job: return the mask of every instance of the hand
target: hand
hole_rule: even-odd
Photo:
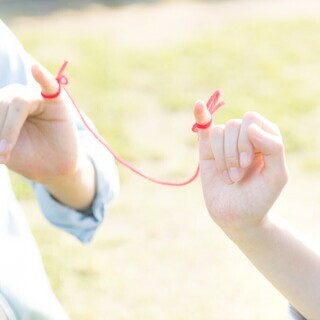
[[[7,86],[0,90],[0,163],[6,164],[9,168],[30,179],[41,182],[48,181],[52,178],[71,175],[76,171],[79,164],[79,145],[75,125],[73,122],[68,104],[70,103],[69,98],[63,92],[57,98],[48,100],[41,97],[40,90],[47,94],[52,94],[58,91],[58,84],[54,77],[42,67],[35,64],[32,68],[32,73],[34,78],[41,87],[36,89],[33,87],[16,84]]]
[[[225,125],[213,125],[209,129],[199,130],[199,146],[200,168],[203,192],[207,208],[212,218],[227,232],[249,228],[261,223],[283,188],[287,180],[287,172],[282,138],[278,128],[272,123],[257,113],[250,112],[244,115],[243,120],[231,120]],[[197,123],[204,124],[208,122],[211,116],[203,102],[197,102],[194,109],[195,118]]]

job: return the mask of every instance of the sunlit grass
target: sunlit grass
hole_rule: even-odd
[[[123,126],[123,131],[133,114],[143,114],[149,107],[153,110],[162,109],[174,112],[178,110],[189,111],[194,101],[199,98],[206,99],[215,88],[220,87],[229,106],[222,114],[222,118],[238,115],[249,108],[261,111],[280,125],[286,124],[288,116],[295,119],[313,111],[318,105],[318,87],[316,81],[320,70],[318,41],[320,24],[316,21],[294,21],[274,22],[262,21],[248,24],[244,23],[222,29],[217,32],[208,32],[197,38],[178,42],[176,46],[166,46],[154,48],[145,48],[120,45],[101,30],[90,34],[62,32],[56,36],[56,29],[45,31],[51,43],[43,42],[43,30],[18,30],[22,40],[29,51],[54,72],[58,67],[62,59],[70,59],[69,71],[73,91],[84,110],[91,116],[103,134],[108,129],[111,133],[115,126]],[[115,137],[113,141],[119,146],[123,143],[122,137]],[[288,142],[293,144],[294,137],[288,137]]]

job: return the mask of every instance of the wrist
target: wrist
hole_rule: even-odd
[[[245,249],[252,250],[257,247],[258,243],[269,237],[269,234],[272,234],[272,230],[276,225],[280,223],[280,217],[267,213],[263,218],[253,223],[247,224],[243,224],[240,226],[223,228],[223,230],[228,237],[237,245],[243,250]]]
[[[93,200],[95,196],[96,191],[95,180],[95,170],[93,165],[90,159],[86,155],[82,155],[79,159],[76,167],[68,172],[62,175],[42,181],[41,184],[43,184],[54,198],[60,202],[66,205],[74,208],[81,211],[89,207]]]

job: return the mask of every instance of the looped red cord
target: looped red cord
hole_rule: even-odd
[[[96,132],[96,130],[92,129],[83,115],[80,109],[75,102],[75,101],[69,92],[64,88],[72,103],[80,117],[83,123],[88,130],[114,157],[117,161],[126,167],[133,172],[142,177],[152,182],[162,185],[179,187],[189,184],[195,180],[199,174],[200,168],[198,164],[194,174],[190,178],[185,181],[179,182],[171,182],[159,180],[149,176],[137,169],[115,153],[105,140]],[[57,92],[51,95],[41,93],[45,99],[53,99],[59,96],[62,86],[68,84],[68,79],[63,73],[66,67],[68,62],[66,60],[59,70],[58,74],[56,79],[59,85],[59,88]],[[219,101],[220,93],[219,91],[215,91],[213,95],[209,99],[206,105],[211,115],[222,106],[225,104]],[[196,132],[200,129],[204,129],[209,128],[212,122],[212,117],[209,122],[203,125],[196,123],[192,126],[192,131]]]
[[[211,115],[222,106],[224,105],[224,102],[219,102],[220,94],[219,90],[215,91],[206,104],[207,108],[209,111]],[[193,125],[192,130],[193,132],[197,132],[199,128],[200,129],[206,129],[210,127],[212,123],[212,116],[210,120],[206,124],[202,124],[196,123]]]
[[[67,85],[68,83],[68,79],[63,73],[66,67],[68,62],[66,60],[60,68],[58,74],[56,78],[58,85],[58,89],[56,93],[52,94],[46,94],[42,92],[41,93],[42,97],[46,99],[52,99],[57,98],[60,94],[62,85]]]

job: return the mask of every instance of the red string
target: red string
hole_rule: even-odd
[[[180,182],[171,182],[159,180],[149,176],[145,174],[126,161],[121,157],[117,155],[104,139],[93,129],[92,129],[83,115],[80,109],[75,102],[75,101],[69,92],[65,89],[66,92],[79,115],[82,121],[85,126],[98,141],[111,153],[117,161],[126,167],[133,172],[142,177],[148,180],[161,185],[172,186],[178,187],[187,185],[194,181],[197,177],[200,171],[199,164],[197,167],[194,174],[188,179],[184,181]],[[58,91],[52,95],[48,95],[41,92],[42,96],[47,99],[52,99],[58,97],[61,92],[62,85],[68,84],[68,79],[63,73],[66,67],[68,62],[66,60],[59,70],[58,74],[56,78],[59,85]],[[216,90],[213,95],[209,99],[206,105],[210,113],[212,114],[221,107],[225,103],[219,102],[220,92]],[[192,126],[192,131],[196,132],[200,129],[204,129],[209,128],[212,122],[212,118],[209,122],[203,125],[196,123]]]
[[[207,108],[209,111],[211,115],[222,106],[224,105],[224,102],[219,102],[220,93],[217,89],[217,91],[215,91],[206,104]],[[197,132],[199,128],[200,129],[206,129],[210,127],[212,123],[212,116],[210,120],[210,121],[204,124],[195,123],[192,128],[193,133],[194,132]]]
[[[66,60],[61,67],[56,78],[56,79],[59,86],[57,92],[53,94],[46,94],[42,92],[41,93],[42,97],[46,99],[53,99],[59,96],[61,92],[61,89],[62,85],[66,85],[68,84],[68,80],[66,76],[63,73],[66,67],[68,62]]]

